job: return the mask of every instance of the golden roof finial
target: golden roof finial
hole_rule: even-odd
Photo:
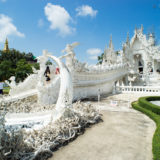
[[[6,37],[5,45],[3,51],[5,51],[5,52],[9,50],[8,43],[8,39]]]

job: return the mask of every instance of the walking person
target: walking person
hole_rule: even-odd
[[[44,73],[45,78],[46,76],[46,81],[50,81],[50,69],[48,65]]]

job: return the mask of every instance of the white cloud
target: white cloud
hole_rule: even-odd
[[[93,55],[97,55],[102,53],[102,50],[98,48],[91,48],[86,51],[88,53],[86,54]]]
[[[6,2],[8,0],[0,0],[2,2]]]
[[[93,60],[97,60],[98,58],[98,56],[90,56],[89,59]]]
[[[41,27],[45,24],[44,23],[43,19],[39,19],[38,22],[38,26]]]
[[[97,60],[98,56],[98,55],[102,53],[102,50],[98,48],[91,48],[87,50],[86,53],[90,55],[89,59],[93,60]]]
[[[5,41],[6,37],[10,35],[12,35],[20,37],[24,37],[25,35],[17,30],[16,26],[12,23],[12,19],[9,17],[3,14],[0,14],[0,42],[1,42]]]
[[[76,7],[77,15],[80,16],[88,16],[88,15],[92,17],[95,17],[97,15],[98,11],[93,9],[91,6],[87,5],[83,5],[81,6],[77,8]]]
[[[45,6],[44,11],[45,9],[45,14],[49,22],[51,23],[50,28],[51,29],[56,30],[54,29],[58,29],[60,34],[61,35],[63,36],[68,35],[74,32],[75,30],[75,28],[71,28],[73,27],[69,26],[69,22],[73,21],[72,20],[71,16],[69,14],[65,9],[66,8],[64,8],[59,5],[54,5],[50,3],[49,3]]]

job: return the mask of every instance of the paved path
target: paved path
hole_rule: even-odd
[[[147,117],[139,113],[117,112],[106,111],[102,113],[104,122],[98,124],[88,129],[84,134],[80,136],[74,141],[67,146],[64,147],[55,152],[53,157],[49,160],[152,160],[152,137],[154,132],[155,126],[154,122]]]
[[[150,119],[146,116],[130,108],[129,107],[127,112],[120,109],[121,106],[117,106],[120,110],[108,110],[106,105],[106,109],[102,111],[103,117],[104,122],[97,124],[86,130],[86,132],[68,145],[59,149],[59,150],[55,152],[53,156],[50,160],[152,160],[152,137],[155,130],[155,123]],[[115,95],[117,96],[109,97],[113,100],[118,99],[119,96]],[[106,102],[109,100],[105,99],[100,102],[100,105],[104,104],[105,100]],[[122,101],[123,97],[126,101],[126,97],[122,94],[120,98]],[[132,100],[137,98],[133,97],[132,96]]]

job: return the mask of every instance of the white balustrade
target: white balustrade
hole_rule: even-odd
[[[135,93],[139,92],[150,93],[155,93],[160,94],[160,87],[159,86],[155,87],[157,86],[116,86],[116,91],[124,93],[132,93],[130,92]]]

